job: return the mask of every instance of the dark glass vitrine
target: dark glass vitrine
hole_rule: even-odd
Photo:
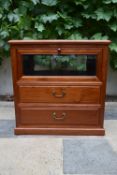
[[[88,76],[92,75],[90,76],[96,75],[96,60],[97,56],[92,54],[93,55],[79,55],[75,54],[59,55],[30,55],[26,54],[28,55],[23,55],[23,62],[22,60],[23,68],[23,74],[28,76],[29,75],[33,76],[36,75],[48,76],[46,75],[52,76],[63,75],[68,76],[66,75],[72,76],[72,75],[76,76],[79,75],[84,76],[82,75]]]

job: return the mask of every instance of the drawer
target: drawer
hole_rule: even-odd
[[[98,47],[93,44],[91,45],[93,46],[85,45],[81,45],[73,43],[72,44],[58,43],[50,44],[51,43],[47,44],[41,44],[36,47],[28,45],[28,49],[27,46],[20,47],[18,50],[18,53],[23,54],[28,54],[26,53],[31,54],[33,53],[38,54],[96,54],[102,51],[101,49],[102,48],[98,46]]]
[[[100,87],[96,86],[39,86],[19,86],[19,98],[20,102],[27,102],[34,103],[32,102],[49,103],[78,103],[83,104],[93,103],[97,104],[99,103],[100,93]]]
[[[57,127],[55,126],[62,127],[68,127],[68,124],[71,128],[72,126],[74,127],[75,125],[80,127],[91,126],[99,126],[100,116],[100,108],[98,107],[90,107],[92,106],[86,107],[70,107],[66,106],[60,107],[53,106],[41,107],[43,106],[39,107],[24,106],[19,108],[20,124],[21,126],[25,125],[38,127],[39,126],[50,126]]]

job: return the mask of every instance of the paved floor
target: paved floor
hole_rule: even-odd
[[[76,162],[84,160],[88,158],[85,153],[81,159],[75,159],[75,155],[71,154],[70,158],[70,148],[72,153],[75,151],[77,152],[78,156],[80,151],[79,143],[83,145],[86,148],[87,141],[91,140],[90,148],[94,144],[98,144],[96,140],[100,139],[102,145],[98,151],[95,155],[97,158],[99,154],[105,154],[101,158],[105,163],[108,162],[109,169],[109,173],[106,172],[106,175],[117,175],[116,168],[114,164],[116,163],[117,147],[117,102],[110,102],[106,103],[105,122],[106,136],[102,137],[94,137],[64,136],[14,136],[13,130],[15,123],[14,107],[12,102],[0,102],[0,175],[65,175],[63,174],[70,175],[75,175],[79,174],[94,175],[94,174],[99,175],[105,175],[100,171],[98,171],[99,167],[99,162],[98,158],[95,163],[93,169],[97,168],[97,172],[91,171],[92,162],[85,167],[88,168],[88,173],[83,173],[83,168],[85,168],[83,162],[79,162],[82,166],[78,170]],[[108,160],[109,160],[109,155],[112,160],[113,164],[109,161],[105,161],[108,155]],[[107,145],[104,148],[105,140],[108,141],[109,149]],[[111,147],[111,154],[106,154]],[[72,171],[74,166],[76,171]],[[84,163],[87,165],[87,162]],[[114,171],[110,171],[114,169]],[[104,151],[103,153],[102,148]],[[97,161],[97,166],[96,164]]]

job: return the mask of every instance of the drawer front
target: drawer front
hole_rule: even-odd
[[[52,44],[48,43],[50,44],[46,44],[42,45],[44,44],[35,47],[35,48],[31,46],[28,45],[28,49],[27,46],[23,46],[22,48],[18,49],[18,52],[21,54],[32,54],[34,52],[36,54],[88,54],[86,53],[95,54],[101,52],[101,47],[94,46],[94,44],[91,45],[93,46],[86,45],[88,44],[84,45],[79,45],[74,43],[70,44],[59,44],[61,43],[57,44],[58,43],[54,44]]]
[[[78,103],[83,104],[93,103],[97,104],[99,103],[100,93],[100,87],[96,86],[89,86],[91,87],[85,86],[42,86],[38,87],[34,86],[20,86],[19,89],[19,98],[20,102],[27,102],[34,103],[32,102],[49,103]]]
[[[57,125],[60,127],[68,127],[69,124],[70,128],[72,125],[74,128],[75,124],[77,126],[83,127],[81,126],[99,126],[100,110],[100,108],[98,107],[64,107],[57,107],[53,106],[49,107],[33,107],[29,106],[31,107],[20,107],[19,112],[20,120],[20,124],[23,125],[36,126],[34,127],[43,126],[47,126],[45,127],[52,125],[50,126],[56,127]]]

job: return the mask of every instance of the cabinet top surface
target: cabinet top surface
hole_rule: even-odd
[[[17,45],[22,44],[105,44],[107,45],[112,42],[109,40],[9,40],[8,43],[12,45],[13,43],[13,45],[15,44],[19,44]]]

